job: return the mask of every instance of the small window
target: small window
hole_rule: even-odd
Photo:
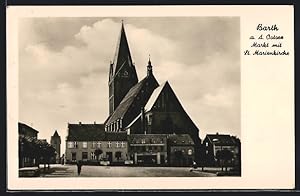
[[[96,160],[96,156],[94,152],[91,152],[91,158],[92,160]]]
[[[87,148],[88,143],[87,142],[83,142],[82,145],[83,148]]]
[[[188,151],[188,155],[192,155],[192,149],[189,149]]]
[[[111,148],[112,144],[110,141],[107,143],[107,147],[110,148]]]
[[[120,143],[118,142],[116,142],[116,148],[119,148],[120,147]]]
[[[74,148],[74,143],[72,142],[68,142],[68,148]]]
[[[145,139],[142,139],[142,142],[140,143],[145,144]]]
[[[121,148],[124,148],[125,146],[125,142],[122,141],[121,144]]]
[[[206,146],[208,146],[208,142],[206,142]]]
[[[93,143],[92,141],[92,148],[96,148],[97,144],[98,143],[94,141]]]
[[[78,148],[78,144],[75,140],[74,144],[74,148]]]

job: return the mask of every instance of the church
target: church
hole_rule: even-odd
[[[189,166],[195,161],[199,160],[201,141],[199,137],[199,130],[192,120],[186,112],[168,81],[159,84],[153,73],[153,67],[150,57],[147,64],[145,62],[145,71],[147,74],[144,79],[139,80],[131,55],[123,22],[122,21],[121,29],[114,57],[109,66],[109,75],[108,79],[109,93],[109,115],[103,124],[95,125],[90,126],[98,127],[98,131],[102,131],[102,126],[104,134],[110,134],[115,136],[120,135],[127,135],[126,148],[127,152],[124,156],[124,162],[131,160],[134,164],[149,165],[157,164],[162,165]],[[109,155],[108,159],[113,161],[114,154],[110,152],[103,152],[104,156]],[[79,125],[75,125],[69,126],[69,133],[74,132],[75,129],[70,130],[70,127],[78,126],[80,130],[84,126],[80,123]],[[65,154],[68,158],[68,147]],[[72,139],[67,139],[67,142],[72,142]],[[117,156],[123,157],[122,153]],[[88,134],[86,129],[85,133]],[[96,141],[90,141],[91,143]]]
[[[145,71],[148,71],[146,77],[138,81],[135,65],[133,64],[127,40],[123,22],[116,49],[114,59],[110,65],[109,72],[109,116],[105,123],[105,131],[110,132],[119,132],[126,131],[130,134],[188,134],[193,140],[197,147],[200,145],[199,130],[182,106],[168,81],[161,84],[159,84],[154,75],[152,70],[153,68],[150,58],[149,58],[147,66],[145,66]]]

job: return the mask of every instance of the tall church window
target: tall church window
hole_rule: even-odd
[[[149,114],[148,117],[148,125],[152,125],[152,114]]]

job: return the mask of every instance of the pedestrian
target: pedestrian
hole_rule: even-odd
[[[194,160],[193,162],[193,168],[196,169],[197,169],[197,164]]]
[[[82,165],[81,161],[78,161],[77,164],[77,172],[79,176],[81,172],[81,170]]]
[[[190,169],[190,173],[191,172],[197,169],[197,164],[194,160],[193,163],[192,167],[194,168]]]
[[[65,161],[64,155],[63,153],[61,160],[61,164],[64,165],[64,159]]]

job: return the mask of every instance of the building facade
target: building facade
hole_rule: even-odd
[[[66,163],[75,163],[78,161],[82,161],[87,164],[97,163],[101,160],[106,160],[110,162],[110,164],[123,164],[128,158],[128,152],[127,133],[105,133],[103,124],[84,124],[80,123],[78,124],[68,124],[68,134],[66,142],[66,150],[65,155]],[[98,156],[96,151],[98,149],[102,151]]]
[[[30,167],[35,165],[36,163],[36,159],[33,154],[33,152],[30,152],[30,145],[27,145],[31,142],[32,142],[38,138],[38,134],[39,132],[35,129],[23,123],[18,122],[19,144],[19,166],[20,168],[25,167]]]
[[[173,134],[168,136],[168,150],[169,164],[172,166],[192,166],[192,165],[195,160],[195,146],[194,142],[191,137],[187,134]]]
[[[132,134],[128,136],[129,147],[128,151],[130,159],[134,161],[132,162],[137,165],[149,166],[153,166],[155,165],[160,166],[167,165],[168,156],[167,151],[167,135],[163,134]]]
[[[232,165],[239,165],[240,163],[240,142],[238,138],[225,134],[221,134],[218,133],[214,134],[207,134],[204,140],[203,141],[203,149],[204,153],[205,165],[210,166],[219,166],[218,159],[217,155],[222,151],[229,151],[232,156],[230,163]]]

